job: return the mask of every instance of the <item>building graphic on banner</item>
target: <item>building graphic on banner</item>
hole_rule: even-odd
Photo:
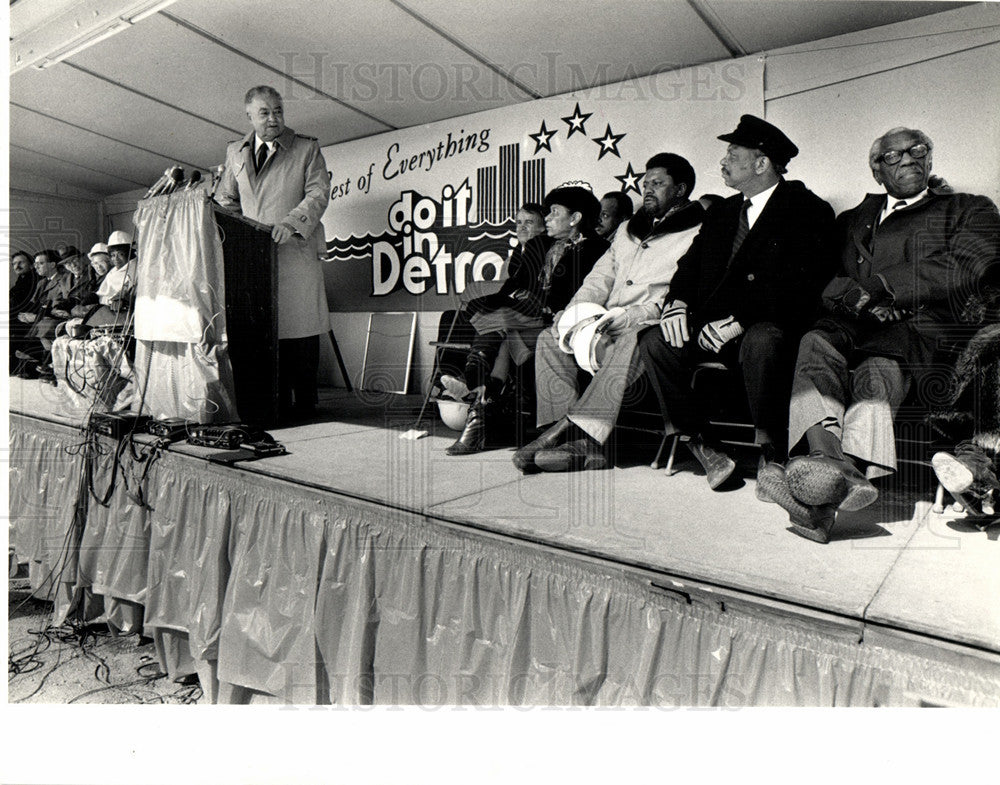
[[[514,241],[514,216],[524,202],[542,202],[545,194],[545,160],[539,157],[521,161],[519,142],[499,146],[496,164],[476,168],[474,189],[468,177],[459,184],[445,184],[436,196],[413,190],[403,190],[386,214],[386,231],[380,234],[329,240],[324,261],[356,264],[360,260],[370,260],[372,280],[370,296],[380,298],[398,293],[419,296],[426,294],[461,295],[470,282],[491,282],[499,278]]]

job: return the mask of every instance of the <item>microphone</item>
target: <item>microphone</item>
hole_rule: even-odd
[[[197,186],[200,181],[202,176],[200,170],[194,170],[191,175],[185,187],[186,191],[194,190]]]
[[[174,166],[167,170],[161,182],[151,190],[150,196],[153,197],[166,194],[171,192],[175,186],[177,180],[183,180],[183,170],[178,166]]]
[[[211,191],[208,198],[213,201],[217,189],[221,182],[222,176],[226,169],[225,164],[220,164],[212,170],[212,182]]]
[[[183,168],[179,166],[175,166],[171,171],[170,180],[167,184],[162,193],[164,196],[173,192],[184,182],[184,172]]]
[[[164,173],[148,190],[143,198],[145,199],[150,198],[161,190],[166,184],[170,174],[170,170],[169,168],[164,171]]]

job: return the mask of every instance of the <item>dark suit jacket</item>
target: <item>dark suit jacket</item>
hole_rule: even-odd
[[[803,331],[816,315],[819,292],[833,274],[835,262],[833,247],[834,213],[831,207],[799,182],[781,180],[730,264],[730,257],[744,197],[739,193],[710,208],[689,250],[680,260],[667,300],[682,299],[689,307],[689,326],[692,336],[706,323],[732,315],[746,328],[758,322],[772,322],[790,331]]]
[[[857,206],[838,217],[840,260],[839,271],[822,292],[825,311],[852,331],[856,348],[867,353],[901,358],[910,365],[927,367],[945,361],[964,345],[977,326],[968,324],[966,313],[971,301],[984,295],[985,284],[1000,273],[1000,213],[987,197],[930,189],[925,198],[890,215],[872,232],[887,198],[886,194],[870,194]],[[880,301],[905,312],[904,321],[882,324],[864,310],[859,314],[852,313],[844,304],[855,300],[859,286],[875,296],[872,305]],[[881,286],[871,286],[872,277],[881,282]]]

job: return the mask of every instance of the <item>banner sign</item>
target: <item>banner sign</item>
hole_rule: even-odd
[[[715,138],[734,129],[744,112],[763,116],[763,62],[757,57],[700,66],[515,105],[327,147],[322,150],[332,176],[331,200],[323,220],[328,244],[324,267],[328,301],[332,311],[444,310],[500,278],[514,242],[514,215],[524,202],[542,202],[547,191],[568,184],[589,187],[598,198],[610,191],[624,191],[640,209],[644,162],[657,152],[676,152],[691,161],[698,179],[693,193],[729,195],[718,169],[726,145]]]

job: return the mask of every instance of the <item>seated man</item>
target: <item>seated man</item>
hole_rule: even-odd
[[[14,373],[21,360],[16,357],[15,352],[19,349],[23,350],[30,325],[19,319],[19,314],[30,306],[38,281],[31,255],[23,251],[16,251],[11,258],[9,298],[9,372]]]
[[[56,322],[51,313],[54,305],[62,299],[64,294],[69,288],[69,273],[60,270],[57,261],[58,256],[54,250],[44,250],[35,255],[34,264],[38,279],[32,298],[18,315],[18,321],[29,327],[15,354],[22,361],[15,371],[15,375],[30,378],[37,378],[39,374],[38,364],[45,365],[48,353],[39,340],[54,330]]]
[[[782,176],[798,149],[777,127],[750,115],[744,115],[735,131],[717,138],[730,143],[721,164],[724,183],[740,192],[709,209],[699,233],[674,275],[658,329],[641,335],[639,346],[643,364],[655,388],[667,428],[690,436],[689,448],[705,469],[710,488],[717,489],[732,475],[736,463],[706,436],[707,417],[691,387],[692,371],[699,362],[714,361],[741,370],[753,422],[769,460],[784,452],[788,397],[797,341],[814,316],[820,288],[833,273],[833,259],[830,250],[835,214],[830,206],[797,181],[786,181]]]
[[[628,195],[620,191],[612,191],[604,195],[600,201],[600,214],[595,229],[598,236],[611,241],[620,224],[630,219],[634,213],[634,207],[632,201]]]
[[[578,367],[574,358],[559,347],[558,313],[553,326],[540,334],[536,348],[536,381],[537,421],[539,428],[556,423],[535,440],[514,453],[513,462],[520,471],[591,469],[603,468],[608,464],[602,448],[615,425],[627,384],[637,375],[636,336],[639,329],[655,320],[678,261],[692,242],[705,212],[700,204],[689,200],[696,176],[687,159],[672,153],[658,153],[645,164],[643,210],[616,231],[611,247],[597,262],[567,306],[567,310],[581,303],[593,303],[607,308],[605,334],[611,340],[599,369],[582,394],[577,385]]]
[[[106,274],[97,290],[97,301],[115,313],[130,311],[134,303],[137,276],[136,267],[136,254],[132,236],[127,232],[119,230],[111,233],[107,245],[112,268]]]
[[[869,194],[859,205],[838,217],[840,270],[823,292],[823,316],[801,340],[794,376],[789,421],[789,444],[793,452],[809,452],[791,459],[786,469],[770,463],[761,476],[759,490],[790,512],[793,531],[816,542],[827,543],[837,509],[858,510],[874,502],[878,494],[870,479],[896,471],[893,417],[912,383],[921,395],[934,391],[940,368],[951,368],[969,330],[961,329],[963,305],[996,268],[1000,251],[1000,214],[989,198],[928,187],[932,158],[932,141],[922,131],[897,127],[875,140],[868,159],[874,178],[887,193]]]

